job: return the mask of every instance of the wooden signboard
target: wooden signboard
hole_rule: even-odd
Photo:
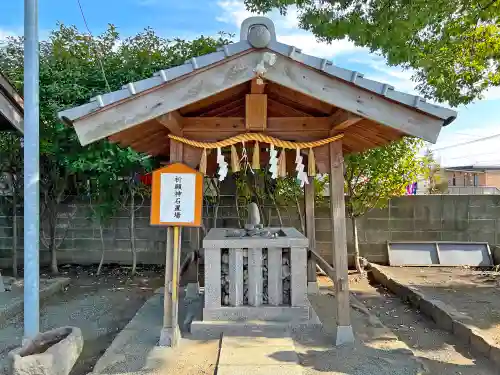
[[[150,224],[179,227],[185,226],[190,227],[200,227],[202,223],[202,199],[203,177],[201,173],[181,163],[174,163],[154,171],[152,179],[152,190],[151,213]]]

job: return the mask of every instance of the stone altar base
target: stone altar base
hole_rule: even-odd
[[[231,307],[223,307],[212,309],[204,308],[203,315],[203,320],[194,320],[191,324],[191,332],[194,337],[199,336],[219,336],[222,334],[231,336],[238,335],[246,336],[250,334],[259,336],[260,335],[267,337],[272,336],[280,337],[284,330],[294,329],[298,329],[306,327],[321,327],[322,324],[310,303],[307,299],[306,306],[293,307],[289,306],[263,306],[255,307],[251,306]]]

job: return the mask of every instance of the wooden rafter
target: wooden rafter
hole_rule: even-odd
[[[245,104],[245,99],[246,98],[242,97],[235,100],[233,100],[224,104],[220,104],[218,107],[207,111],[200,114],[200,117],[208,117],[225,116],[227,112],[231,112],[232,111],[236,108],[240,108],[244,106]]]
[[[257,78],[253,78],[251,82],[251,87],[250,92],[253,94],[262,94],[265,92],[266,84],[264,81],[262,85],[257,82]]]
[[[339,109],[330,117],[332,124],[332,132],[337,132],[342,131],[355,124],[359,123],[363,118],[346,111]]]
[[[183,118],[179,113],[178,111],[174,111],[160,116],[156,118],[157,121],[166,128],[172,133],[178,135],[182,133],[183,122]]]
[[[312,115],[299,109],[297,109],[289,105],[284,104],[274,99],[268,98],[268,113],[275,113],[280,116],[289,117],[307,117]]]

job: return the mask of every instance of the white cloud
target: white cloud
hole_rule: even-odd
[[[495,100],[500,99],[500,86],[495,86],[497,87],[492,87],[485,92],[484,95],[484,100]]]
[[[0,41],[5,40],[9,37],[13,37],[18,36],[18,33],[14,32],[13,30],[9,30],[3,29],[0,28]]]
[[[272,19],[275,25],[278,41],[300,48],[304,53],[325,58],[331,58],[339,54],[364,49],[356,47],[352,42],[346,39],[344,40],[335,41],[331,44],[320,42],[310,33],[303,31],[298,28],[298,12],[295,7],[291,7],[285,16],[279,14],[279,12],[274,11],[267,15]],[[259,15],[247,11],[242,0],[222,0],[217,3],[223,12],[217,19],[217,21],[231,24],[239,28],[242,22],[249,17]]]

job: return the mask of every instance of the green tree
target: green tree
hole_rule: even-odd
[[[419,139],[407,137],[399,141],[393,142],[383,147],[376,148],[357,154],[350,154],[345,157],[345,176],[346,208],[348,216],[352,222],[355,266],[358,272],[362,271],[360,259],[357,222],[357,218],[365,214],[374,208],[382,208],[387,206],[392,197],[404,195],[408,185],[416,181],[421,176],[424,169],[425,161],[418,155],[423,143]]]
[[[431,149],[427,149],[424,156],[424,162],[423,177],[427,182],[427,190],[428,194],[442,194],[448,192],[448,182],[445,176],[440,164],[436,160]]]
[[[4,214],[10,218],[12,227],[12,245],[11,249],[12,265],[12,272],[14,277],[17,277],[17,256],[18,240],[19,236],[18,231],[18,213],[19,205],[22,199],[23,187],[23,160],[22,137],[19,133],[11,131],[0,132],[0,180],[6,188],[6,191],[0,192],[7,204],[6,205],[0,204],[0,209]]]
[[[162,38],[149,28],[133,37],[121,39],[115,27],[111,25],[99,36],[93,37],[81,32],[74,27],[62,25],[52,32],[47,40],[40,43],[40,176],[41,208],[48,247],[51,253],[52,272],[57,273],[57,264],[56,251],[61,235],[57,233],[61,208],[69,193],[74,193],[79,188],[79,181],[87,181],[79,163],[88,156],[93,160],[100,159],[93,152],[104,152],[103,159],[106,159],[109,152],[118,152],[119,148],[102,141],[90,151],[80,145],[73,129],[63,125],[56,115],[59,110],[88,102],[93,97],[111,90],[116,90],[128,82],[150,77],[156,71],[184,63],[189,58],[212,52],[221,45],[229,43],[229,35],[222,33],[216,38],[203,36],[191,41],[177,39],[169,40]],[[20,93],[23,89],[23,38],[8,38],[0,49],[0,69],[14,85]]]
[[[300,28],[311,31],[320,40],[329,42],[347,37],[358,46],[367,47],[370,51],[379,53],[385,57],[389,65],[398,65],[415,71],[412,78],[417,83],[417,87],[424,97],[448,102],[453,106],[468,103],[477,98],[489,88],[500,85],[500,25],[499,21],[500,9],[500,2],[493,0],[458,1],[440,0],[431,1],[425,0],[370,0],[244,0],[247,7],[250,11],[267,12],[275,8],[284,13],[292,6],[296,6],[299,14]]]

